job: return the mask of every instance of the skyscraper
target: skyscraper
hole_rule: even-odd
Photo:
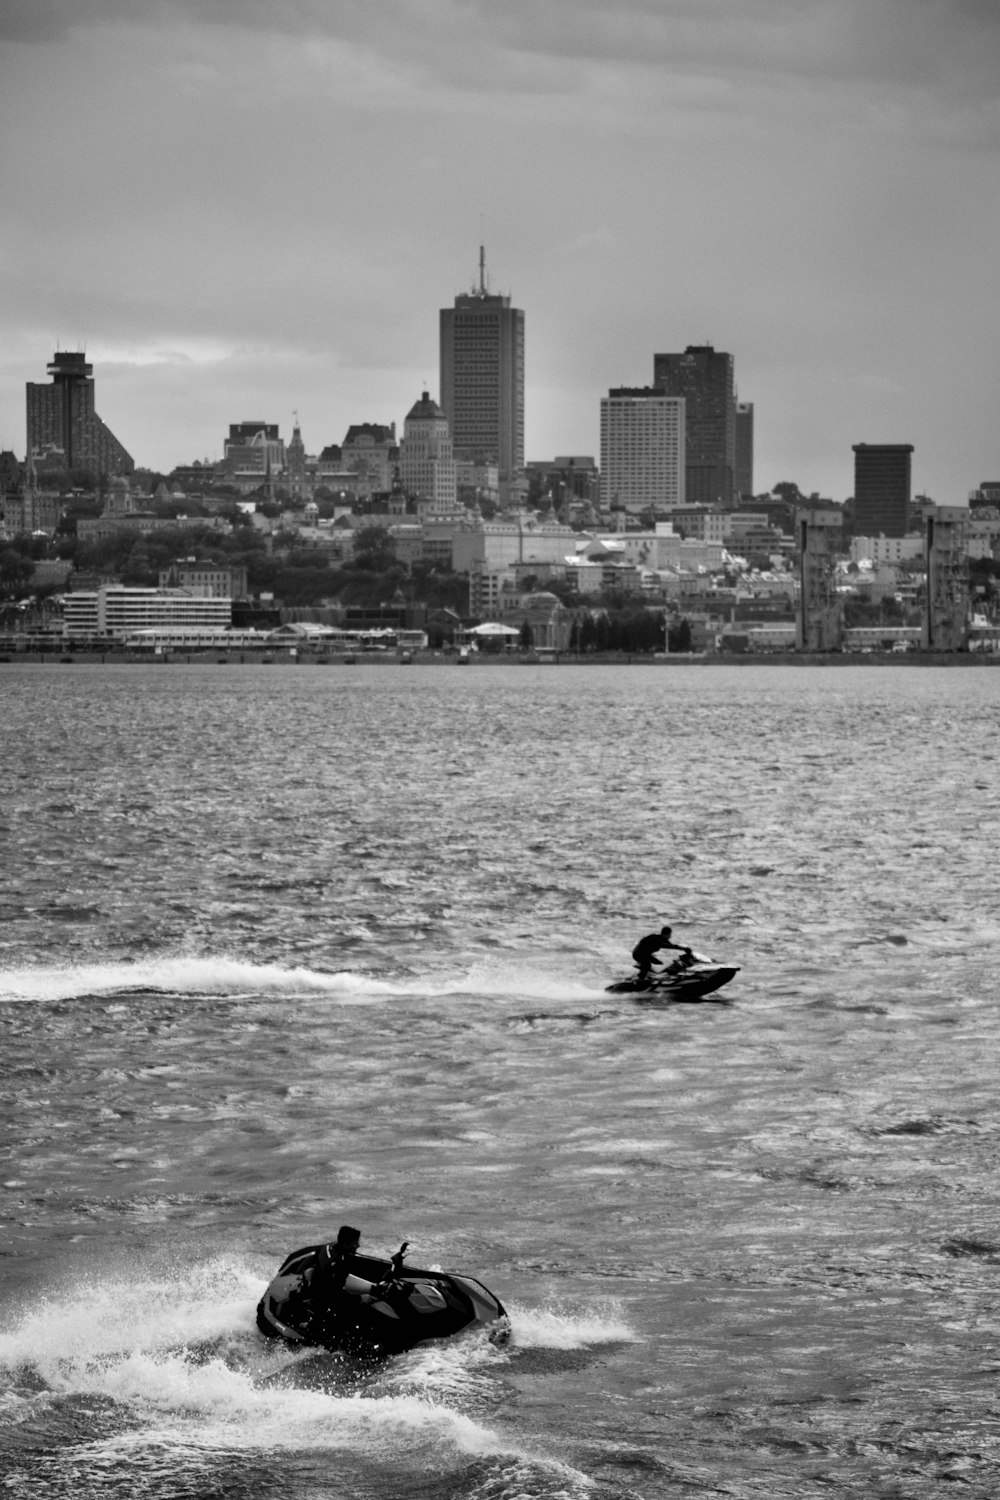
[[[659,353],[654,355],[654,385],[670,396],[683,397],[686,403],[686,504],[732,504],[736,491],[736,409],[733,356],[708,346],[686,346],[684,353]]]
[[[666,395],[660,388],[612,388],[601,402],[601,440],[600,463],[601,510],[619,509],[636,515],[650,511],[655,515],[666,516],[670,510],[685,503],[685,404],[683,399]]]
[[[479,283],[471,292],[457,295],[453,307],[440,310],[440,405],[449,424],[455,459],[498,466],[501,503],[507,500],[512,482],[519,477],[524,466],[524,311],[513,307],[508,296],[490,294],[486,282],[484,248],[480,247]]]
[[[752,498],[754,493],[754,403],[737,403],[735,421],[735,474],[734,479],[735,499]]]
[[[875,537],[900,537],[906,535],[911,494],[911,459],[913,444],[873,445],[861,443],[853,446],[855,461],[853,528],[856,535]]]
[[[98,475],[117,476],[134,472],[135,464],[129,453],[96,413],[92,369],[84,353],[56,351],[46,370],[52,379],[50,384],[26,382],[27,451],[38,458],[54,451],[65,455],[61,461],[67,469],[86,469]]]

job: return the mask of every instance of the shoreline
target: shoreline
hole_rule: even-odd
[[[485,654],[466,658],[432,652],[329,654],[301,652],[294,656],[286,651],[266,654],[250,650],[210,650],[172,653],[163,656],[115,651],[13,651],[0,653],[0,668],[25,664],[35,665],[182,666],[195,665],[287,667],[380,667],[391,666],[495,668],[624,666],[652,668],[681,668],[726,666],[759,667],[879,668],[888,667],[1000,667],[1000,652],[933,652],[797,653],[793,652],[644,655],[624,653],[595,653],[582,655],[566,652],[543,658],[530,655]]]

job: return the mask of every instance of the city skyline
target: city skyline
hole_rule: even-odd
[[[1000,16],[975,0],[843,0],[704,0],[503,7],[433,1],[355,8],[276,0],[194,6],[189,0],[13,0],[0,15],[0,121],[8,147],[0,171],[5,208],[0,357],[0,446],[24,450],[24,390],[54,349],[83,350],[100,375],[100,415],[139,463],[160,469],[219,454],[219,433],[257,414],[289,431],[296,410],[311,453],[359,423],[399,423],[423,388],[437,400],[437,312],[475,282],[477,246],[486,242],[492,287],[526,313],[525,458],[599,452],[599,402],[611,387],[645,384],[654,352],[709,343],[734,355],[739,400],[754,402],[756,491],[785,478],[841,501],[853,488],[853,444],[914,444],[913,488],[952,504],[996,473],[993,258],[1000,209],[996,88]]]

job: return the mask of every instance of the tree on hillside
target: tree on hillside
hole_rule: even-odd
[[[387,528],[375,525],[361,528],[355,533],[353,563],[356,568],[374,572],[386,572],[396,564],[395,541]]]

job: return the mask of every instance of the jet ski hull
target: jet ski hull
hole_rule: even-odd
[[[641,980],[635,975],[607,986],[608,993],[634,994],[644,999],[683,1002],[697,1001],[718,990],[731,981],[739,971],[738,967],[702,963],[673,974],[660,972]]]
[[[379,1358],[397,1354],[426,1341],[450,1337],[480,1327],[488,1330],[492,1342],[503,1343],[509,1336],[509,1320],[500,1299],[474,1278],[455,1273],[405,1267],[394,1274],[389,1260],[355,1255],[350,1276],[334,1307],[316,1309],[309,1297],[309,1285],[319,1246],[308,1246],[289,1254],[268,1286],[257,1308],[257,1326],[266,1337],[283,1339],[287,1344],[340,1350],[353,1355]]]

